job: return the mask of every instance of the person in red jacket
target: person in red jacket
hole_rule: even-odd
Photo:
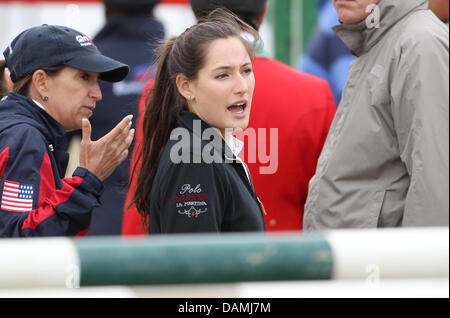
[[[303,212],[308,190],[308,184],[316,169],[316,164],[336,110],[334,99],[328,83],[322,79],[296,70],[276,60],[262,55],[254,57],[253,66],[256,82],[249,125],[246,131],[236,135],[245,142],[240,155],[249,167],[255,189],[265,208],[266,231],[289,231],[302,230]],[[225,7],[257,30],[263,21],[267,8],[267,0],[191,0],[191,6],[197,18],[203,17],[218,7]],[[123,235],[143,234],[140,217],[134,206],[128,207],[131,197],[130,193],[126,199],[122,231]],[[145,101],[151,88],[151,81],[144,91],[140,105],[140,114],[143,114]],[[139,115],[136,138],[137,146],[142,136]]]

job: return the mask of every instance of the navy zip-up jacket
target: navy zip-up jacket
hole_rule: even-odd
[[[103,183],[93,174],[84,168],[78,167],[75,171],[72,178],[63,178],[67,165],[69,155],[64,151],[58,149],[58,141],[65,133],[65,129],[44,110],[39,107],[32,99],[21,95],[10,93],[0,101],[0,237],[45,236],[72,236],[84,234],[89,228],[92,209],[100,205],[99,198],[103,189]]]
[[[193,113],[186,111],[182,111],[178,118],[178,127],[173,131],[162,155],[153,184],[150,203],[149,228],[149,233],[166,233],[260,231],[265,231],[265,227],[263,213],[264,209],[255,192],[248,169],[245,164],[239,158],[235,156],[217,132]]]

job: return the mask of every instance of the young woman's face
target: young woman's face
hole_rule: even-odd
[[[102,96],[98,82],[99,73],[89,72],[70,67],[65,67],[56,76],[48,77],[48,100],[44,106],[49,114],[63,126],[68,131],[81,128],[81,123],[83,118],[88,118],[91,116],[97,101],[101,100]]]
[[[341,22],[345,24],[352,24],[357,23],[365,19],[371,12],[371,5],[378,4],[380,0],[331,0],[337,12],[338,17]]]
[[[255,84],[255,80],[252,67],[252,62],[246,49],[241,40],[235,37],[230,37],[225,39],[217,39],[210,43],[206,56],[204,66],[199,70],[197,78],[190,83],[190,88],[192,92],[191,100],[188,100],[189,110],[213,127],[217,128],[221,131],[223,138],[226,127],[234,130],[241,129],[245,129],[248,125],[252,99]]]

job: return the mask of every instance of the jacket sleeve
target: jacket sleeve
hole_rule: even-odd
[[[227,189],[226,182],[218,166],[214,164],[198,163],[186,163],[175,164],[171,163],[166,171],[162,180],[161,184],[154,184],[156,190],[151,193],[158,193],[152,197],[149,220],[149,233],[189,233],[212,232],[220,232],[224,214],[228,200]]]
[[[410,177],[410,186],[407,193],[403,219],[403,226],[413,225],[436,226],[449,224],[449,109],[449,65],[448,34],[446,40],[438,37],[429,37],[419,38],[406,44],[403,48],[398,65],[391,84],[391,104],[401,156]]]
[[[99,197],[103,188],[102,182],[94,175],[85,169],[80,167],[75,170],[72,178],[59,179],[60,177],[51,153],[47,152],[47,146],[44,139],[33,127],[22,125],[3,132],[0,136],[0,177],[0,198],[1,202],[0,215],[0,237],[45,236],[72,236],[81,234],[89,228],[90,222],[90,216],[93,208],[100,204]]]

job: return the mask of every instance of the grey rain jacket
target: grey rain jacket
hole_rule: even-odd
[[[449,222],[449,29],[427,9],[428,0],[381,0],[368,19],[356,24],[335,26],[334,30],[358,58],[351,65],[343,96],[318,162],[315,176],[310,181],[304,217],[304,230],[314,230],[328,228],[364,228],[410,226],[448,226]],[[380,20],[374,19],[378,13]]]

